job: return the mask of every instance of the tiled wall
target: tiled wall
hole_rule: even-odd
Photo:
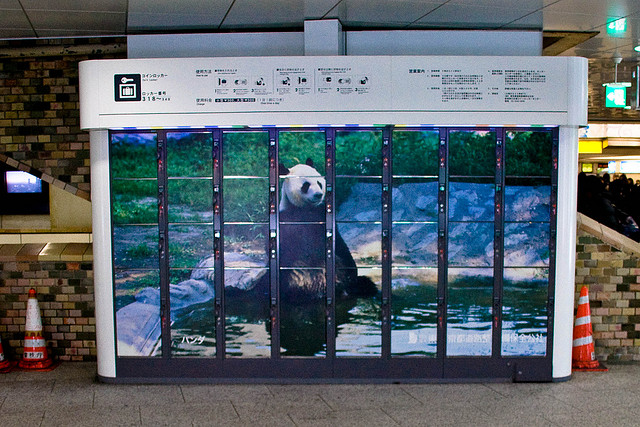
[[[640,244],[633,241],[579,214],[579,223],[577,241],[576,272],[576,302],[582,286],[588,286],[591,311],[591,318],[597,359],[604,361],[640,361]]]
[[[0,333],[6,358],[18,360],[23,351],[24,328],[26,319],[26,305],[29,289],[34,288],[37,293],[42,319],[44,335],[52,355],[56,360],[77,361],[96,360],[93,272],[91,244],[81,243],[62,243],[46,244],[0,245]]]
[[[80,130],[79,113],[78,62],[89,59],[125,57],[125,52],[105,54],[102,47],[109,43],[117,43],[119,39],[104,39],[61,39],[28,41],[0,41],[0,49],[17,52],[13,57],[0,59],[0,160],[37,176],[50,183],[88,200],[90,196],[89,145],[89,134]]]
[[[0,40],[0,161],[18,169],[34,174],[49,183],[83,199],[90,200],[89,133],[80,130],[79,111],[78,62],[89,59],[126,58],[126,38],[79,38],[73,39]],[[19,236],[19,241],[6,241],[16,237],[2,234],[4,244],[0,240],[0,333],[6,355],[13,358],[21,355],[24,335],[25,313],[28,290],[32,287],[38,292],[45,336],[55,358],[61,360],[92,360],[96,359],[92,254],[90,242],[70,243],[79,241],[57,235],[43,243],[32,235]],[[72,223],[65,228],[74,228]]]

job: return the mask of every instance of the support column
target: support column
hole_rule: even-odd
[[[92,217],[94,283],[96,330],[97,362],[97,372],[100,377],[107,379],[116,377],[115,354],[115,337],[113,283],[111,249],[111,220],[109,170],[109,135],[107,130],[91,130],[90,135],[91,182],[92,200]]]
[[[336,19],[328,20],[312,20],[304,22],[304,52],[305,56],[328,56],[345,55],[345,36],[340,21]]]
[[[575,285],[575,266],[577,199],[578,149],[578,130],[576,126],[562,126],[559,130],[557,232],[557,247],[553,345],[553,365],[552,376],[554,380],[568,379],[571,375],[571,365],[573,330],[573,316]]]

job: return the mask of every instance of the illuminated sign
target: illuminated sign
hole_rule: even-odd
[[[579,139],[579,153],[602,153],[603,148],[603,144],[601,140],[585,140]]]
[[[629,161],[621,161],[620,164],[620,172],[623,173],[640,173],[640,161],[636,160],[633,160]]]
[[[626,108],[626,87],[614,85],[606,85],[606,91],[605,106],[608,108]]]
[[[627,23],[625,18],[621,18],[614,21],[609,22],[607,25],[607,33],[612,34],[616,34],[623,33],[625,32],[627,27]]]

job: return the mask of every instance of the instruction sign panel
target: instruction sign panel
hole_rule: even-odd
[[[402,109],[419,109],[423,108],[441,110],[467,110],[474,109],[486,111],[565,111],[567,107],[567,99],[559,94],[566,93],[567,81],[567,68],[561,64],[546,63],[538,58],[523,58],[513,59],[490,57],[475,58],[463,57],[452,63],[451,57],[444,58],[404,57],[394,59],[394,72],[395,107]]]
[[[570,63],[580,62],[579,58],[515,57],[439,57],[417,56],[386,57],[364,56],[356,57],[339,56],[335,57],[259,57],[237,58],[192,58],[84,61],[80,66],[83,127],[97,127],[88,123],[92,118],[122,115],[144,115],[276,113],[294,114],[298,112],[341,113],[367,114],[372,113],[468,112],[507,113],[522,112],[567,113],[571,88],[569,74]],[[581,84],[581,76],[577,76],[575,86]],[[228,123],[235,122],[227,115]]]

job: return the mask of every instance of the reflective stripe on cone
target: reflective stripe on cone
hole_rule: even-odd
[[[30,289],[27,304],[24,346],[23,356],[18,365],[21,369],[50,370],[56,367],[47,352],[46,342],[42,334],[42,324],[38,302],[36,297],[36,293],[34,289]]]
[[[590,314],[590,307],[587,287],[583,286],[578,300],[578,304],[573,336],[573,341],[572,364],[573,368],[596,368],[600,365],[595,356],[595,350],[593,340],[593,335]]]

